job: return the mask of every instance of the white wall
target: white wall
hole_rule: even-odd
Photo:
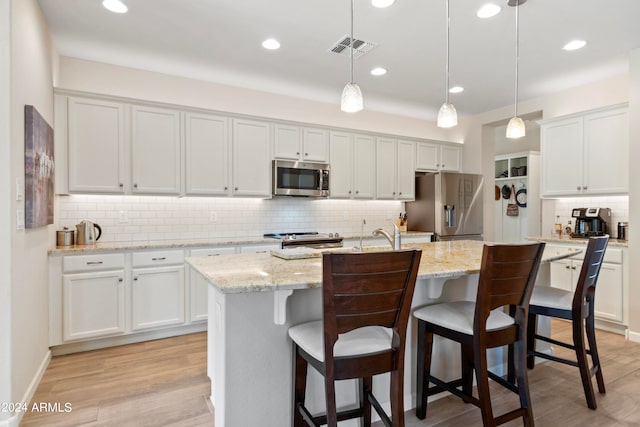
[[[0,256],[0,402],[11,402],[11,283],[11,231],[9,226],[12,216],[11,204],[2,202],[0,206]],[[10,0],[0,0],[0,200],[6,201],[11,199],[11,182],[10,133],[9,127],[10,119],[10,31],[11,27],[10,12]],[[0,411],[0,425],[4,425],[11,414]]]
[[[27,398],[32,384],[48,355],[48,269],[47,252],[54,242],[54,226],[20,231],[16,231],[15,211],[24,208],[24,201],[15,201],[15,193],[11,190],[5,200],[11,200],[10,220],[3,225],[11,230],[11,347],[12,361],[11,368],[12,382],[11,401],[18,402]],[[10,168],[9,187],[14,188],[16,179],[24,180],[24,108],[26,104],[33,105],[48,123],[53,124],[52,58],[55,54],[50,37],[37,0],[12,0],[11,5],[11,98],[10,127],[11,131],[10,148]],[[3,163],[7,157],[2,156]]]
[[[640,49],[634,49],[630,55],[630,94],[629,98],[630,112],[630,151],[629,155],[630,169],[629,214],[629,298],[629,321],[630,339],[640,342],[640,283],[638,279],[640,273],[640,180],[634,172],[640,163]]]
[[[265,233],[284,232],[308,232],[339,233],[344,236],[359,233],[362,219],[366,219],[365,232],[369,234],[377,227],[392,230],[391,222],[397,218],[402,208],[402,203],[398,201],[365,201],[283,198],[269,200],[240,198],[133,196],[75,195],[57,197],[56,223],[60,227],[66,226],[73,230],[82,219],[89,219],[100,225],[103,232],[100,242],[158,242],[174,240],[202,241],[227,238],[261,238]],[[120,216],[127,217],[127,223],[121,223]],[[215,223],[210,220],[212,212],[215,217]]]

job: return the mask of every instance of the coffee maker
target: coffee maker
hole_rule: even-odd
[[[601,236],[608,233],[608,224],[611,219],[611,210],[608,208],[577,208],[572,210],[572,216],[576,221],[574,233],[571,237],[586,238],[593,236]]]

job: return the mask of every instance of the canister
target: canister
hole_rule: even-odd
[[[618,240],[627,240],[628,228],[628,222],[618,222]]]
[[[57,230],[56,235],[56,242],[57,246],[70,246],[74,245],[74,230],[71,230],[65,227],[61,230]]]

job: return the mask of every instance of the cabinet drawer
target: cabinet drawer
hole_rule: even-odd
[[[604,259],[603,257],[603,262],[609,263],[620,264],[622,263],[623,258],[621,249],[613,249],[609,247],[608,247],[605,252]]]
[[[207,256],[217,256],[225,254],[235,254],[236,252],[235,247],[216,247],[212,248],[192,249],[190,255],[194,257]]]
[[[124,254],[118,253],[113,254],[80,255],[76,256],[67,256],[63,257],[63,271],[65,272],[78,271],[76,272],[87,271],[119,269],[124,269]]]
[[[175,264],[182,264],[184,261],[184,251],[180,250],[174,250],[170,251],[137,252],[132,254],[132,267],[157,266]]]

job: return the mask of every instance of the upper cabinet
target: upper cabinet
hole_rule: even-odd
[[[541,156],[542,172],[541,191],[543,197],[587,195],[624,194],[628,192],[629,171],[627,154],[629,147],[628,115],[626,106],[617,106],[546,121],[541,126]]]
[[[186,113],[184,121],[185,125],[186,174],[186,195],[202,195],[221,196],[229,194],[230,166],[230,150],[231,142],[229,124],[230,120],[226,117],[206,114]]]
[[[126,144],[125,137],[125,105],[121,103],[81,98],[69,97],[67,106],[61,105],[68,113],[68,160],[69,164],[68,185],[68,190],[72,192],[91,193],[104,193],[125,194],[125,150]]]
[[[232,194],[238,196],[248,196],[271,197],[271,173],[270,148],[271,144],[270,131],[270,124],[266,122],[240,119],[233,119],[233,148],[232,161],[233,189]]]
[[[180,112],[173,110],[144,106],[135,105],[131,107],[132,124],[131,128],[132,176],[132,193],[181,195],[182,151],[182,144],[180,124]]]
[[[416,152],[416,169],[419,171],[452,171],[457,172],[461,171],[461,148],[459,147],[428,142],[418,142]]]
[[[328,132],[322,129],[308,128],[302,128],[297,126],[278,124],[273,124],[273,158],[279,159],[320,162],[327,162],[328,156]]]
[[[415,143],[411,141],[398,140],[390,138],[380,137],[376,139],[376,199],[401,200],[412,200],[414,197],[415,175]]]
[[[332,198],[373,199],[375,192],[375,147],[373,137],[366,135],[352,134],[344,132],[330,132],[330,160],[331,172],[330,193]]]

